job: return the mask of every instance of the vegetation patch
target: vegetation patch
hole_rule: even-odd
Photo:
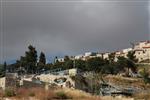
[[[30,92],[29,95],[30,97],[34,97],[35,95],[35,93],[34,92]]]
[[[14,90],[10,89],[6,89],[5,92],[5,97],[12,97],[16,95]]]
[[[71,97],[68,97],[64,91],[59,91],[57,92],[56,93],[56,97],[54,98],[59,99],[71,99]]]

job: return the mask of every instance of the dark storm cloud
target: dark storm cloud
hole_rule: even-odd
[[[49,2],[50,0],[47,2],[35,2],[37,0],[31,0],[34,2],[26,2],[26,0],[16,2],[17,0],[12,1],[6,0],[6,2],[3,2],[3,19],[4,23],[3,25],[4,29],[3,34],[4,32],[4,38],[3,36],[4,42],[4,55],[6,60],[17,59],[20,55],[24,55],[24,52],[29,44],[33,44],[39,51],[43,51],[50,56],[51,55],[67,54],[72,55],[79,54],[88,51],[110,51],[125,48],[130,46],[130,42],[138,41],[143,40],[148,40],[149,28],[148,21],[149,23],[148,13],[149,15],[148,6],[148,1],[138,0],[132,0],[132,2],[123,0],[116,0],[119,2],[109,0],[107,3],[102,0],[92,2],[89,0],[83,0],[76,2],[72,0],[74,2],[53,2]]]

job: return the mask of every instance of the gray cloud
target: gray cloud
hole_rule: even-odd
[[[3,23],[4,31],[3,29],[4,38],[3,36],[4,42],[3,49],[4,59],[7,60],[18,59],[19,55],[24,55],[24,52],[29,44],[33,44],[40,51],[44,51],[49,57],[55,55],[63,55],[65,54],[74,55],[86,52],[87,51],[100,51],[102,52],[116,50],[128,47],[130,46],[130,42],[145,40],[149,40],[149,18],[148,1],[139,2],[140,0],[133,0],[130,2],[123,0],[118,0],[118,2],[113,2],[113,0],[108,2],[100,2],[100,0],[97,2],[91,2],[84,0],[77,2],[16,2],[8,2],[11,0],[6,0],[7,2],[3,2],[3,19],[4,25]],[[31,1],[37,1],[33,0]]]

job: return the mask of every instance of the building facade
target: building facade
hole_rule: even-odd
[[[138,59],[138,62],[142,62],[149,63],[150,57],[150,41],[142,41],[140,42],[136,44],[135,43],[134,49],[136,58]]]

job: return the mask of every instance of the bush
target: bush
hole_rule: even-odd
[[[150,83],[150,80],[148,71],[146,71],[145,67],[144,69],[140,71],[141,76],[142,74],[143,79],[146,84],[149,83]]]
[[[57,95],[56,99],[69,99],[69,97],[62,91],[60,91],[56,93],[56,97]]]
[[[35,93],[31,92],[30,91],[29,96],[34,97],[35,95]]]
[[[15,94],[14,90],[10,89],[6,89],[5,91],[5,95],[6,97],[10,97],[15,96]]]

